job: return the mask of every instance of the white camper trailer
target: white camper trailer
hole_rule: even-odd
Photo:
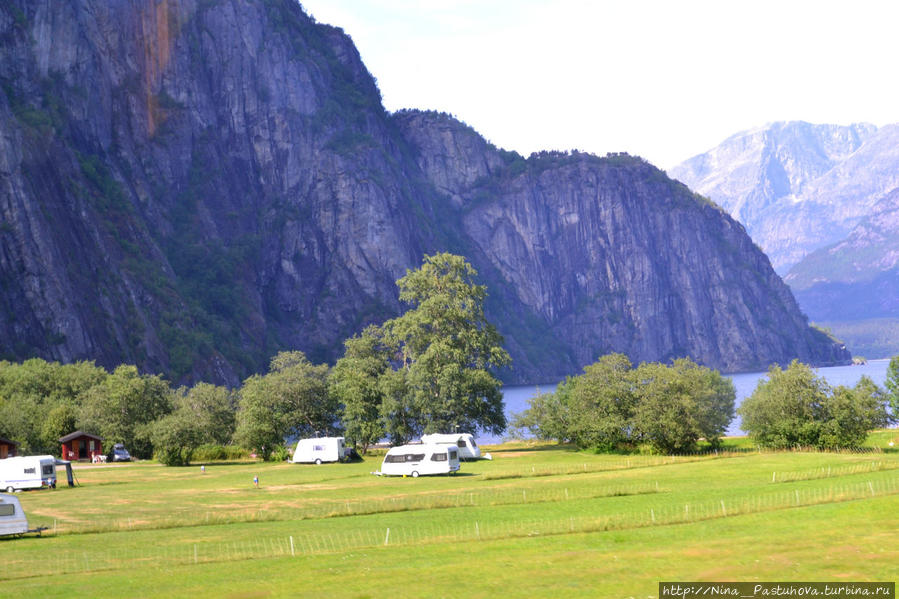
[[[422,443],[431,443],[445,445],[454,445],[458,448],[460,460],[473,460],[480,459],[482,456],[480,449],[477,445],[472,435],[467,433],[456,433],[454,434],[431,434],[422,436]]]
[[[30,456],[7,458],[0,461],[0,488],[11,494],[15,490],[46,487],[56,488],[56,458],[49,455]]]
[[[391,448],[385,456],[379,475],[408,476],[417,477],[421,475],[444,474],[452,474],[460,469],[458,449],[450,445],[426,444],[417,444],[413,445],[405,445]]]
[[[37,533],[38,535],[47,528],[41,527],[34,529],[29,529],[27,520],[18,498],[12,495],[8,495],[0,494],[0,536],[16,535],[20,535],[28,533]]]
[[[322,437],[318,438],[303,439],[299,440],[295,449],[292,461],[295,463],[311,463],[320,464],[324,462],[331,462],[342,461],[346,456],[345,437]]]
[[[28,523],[17,496],[7,495],[0,494],[0,536],[11,535],[18,535],[28,532]]]

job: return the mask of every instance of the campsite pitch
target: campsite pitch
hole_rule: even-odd
[[[599,455],[551,445],[522,444],[490,447],[494,461],[466,462],[457,476],[382,479],[369,474],[381,467],[379,456],[354,464],[295,465],[252,462],[170,468],[148,463],[74,470],[81,486],[19,494],[31,525],[48,527],[44,537],[0,541],[4,553],[0,573],[4,594],[37,597],[221,596],[453,597],[552,596],[655,597],[659,580],[754,581],[896,581],[899,509],[899,454],[888,446],[896,431],[872,434],[869,450],[855,453],[753,451],[743,440],[718,453],[678,457]]]

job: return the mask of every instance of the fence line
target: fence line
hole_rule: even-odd
[[[462,490],[452,493],[437,493],[399,497],[359,499],[343,499],[309,503],[300,507],[271,508],[264,511],[253,508],[216,513],[209,510],[183,512],[168,517],[154,518],[148,522],[135,524],[132,518],[119,518],[106,520],[94,518],[87,522],[70,523],[58,520],[55,530],[58,535],[106,532],[125,530],[145,530],[266,521],[308,520],[385,513],[466,507],[478,507],[530,503],[541,503],[651,494],[662,492],[657,481],[627,483],[587,487],[555,487],[520,489],[488,489],[476,491]]]
[[[830,465],[802,471],[772,472],[772,482],[782,483],[840,477],[863,473],[893,470],[899,469],[899,462],[886,462],[875,460],[875,461],[834,466]]]

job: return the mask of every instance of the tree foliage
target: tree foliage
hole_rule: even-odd
[[[338,360],[329,377],[329,388],[332,395],[341,406],[341,418],[347,439],[361,447],[362,453],[366,452],[369,446],[384,437],[387,431],[381,411],[384,401],[386,384],[382,384],[382,379],[390,367],[390,352],[384,343],[382,331],[376,326],[369,326],[359,335],[346,340],[344,356]]]
[[[887,423],[888,418],[885,406],[886,395],[867,377],[863,377],[852,390],[843,386],[832,388],[807,365],[794,360],[786,370],[775,365],[769,369],[768,378],[760,381],[752,395],[745,400],[738,411],[742,418],[742,426],[760,446],[777,448],[802,447],[839,448],[860,446],[870,431]]]
[[[479,429],[500,434],[506,427],[500,382],[490,370],[507,365],[511,359],[502,347],[502,338],[484,316],[486,288],[473,282],[477,274],[463,257],[441,252],[433,256],[425,256],[422,266],[397,281],[400,300],[414,306],[408,312],[384,324],[386,338],[398,348],[411,408],[411,419],[406,422],[416,432],[450,432],[456,429],[471,431]]]
[[[338,430],[337,414],[339,406],[328,391],[328,366],[311,364],[301,351],[279,352],[271,361],[269,373],[265,375],[254,375],[246,380],[240,391],[236,438],[244,447],[257,449],[267,460],[275,448],[281,446],[288,437],[310,436],[315,433],[332,433]]]
[[[894,356],[890,361],[887,370],[885,385],[892,410],[894,416],[899,418],[899,356]]]
[[[109,375],[106,371],[90,362],[79,362],[65,365],[36,358],[17,364],[0,361],[0,436],[15,440],[21,444],[20,449],[21,453],[57,453],[59,449],[58,439],[76,430],[73,414],[84,400],[84,392],[103,381]]]
[[[201,444],[209,444],[226,445],[231,442],[236,426],[236,409],[237,401],[235,393],[224,387],[201,382],[190,388],[182,388],[177,391],[174,402],[177,410],[182,408],[190,413],[202,432],[201,439]]]
[[[572,441],[580,447],[606,451],[626,449],[645,443],[657,451],[670,453],[693,450],[701,437],[716,446],[734,415],[735,391],[731,381],[717,372],[698,365],[687,359],[676,360],[671,366],[655,363],[643,363],[635,369],[625,355],[611,353],[585,368],[583,375],[567,378],[553,394],[543,394],[531,400],[529,408],[514,418],[516,427],[528,430],[537,437]]]
[[[163,464],[169,466],[185,466],[189,465],[194,452],[202,444],[206,434],[194,410],[184,402],[185,398],[181,396],[178,400],[179,405],[174,411],[162,417],[147,425],[147,434],[155,449],[155,457]]]
[[[140,375],[135,366],[123,365],[118,367],[99,384],[92,387],[85,392],[78,418],[78,428],[104,437],[104,443],[108,445],[118,442],[125,444],[131,454],[139,458],[152,458],[153,448],[146,425],[171,412],[171,388],[159,375]]]

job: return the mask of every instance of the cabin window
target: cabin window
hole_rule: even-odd
[[[0,517],[7,516],[11,516],[15,515],[15,508],[14,504],[0,504]]]
[[[448,458],[446,453],[436,453],[431,456],[431,461],[439,462],[443,461],[447,461]]]
[[[89,449],[92,453],[95,449],[95,442],[94,440],[90,440],[89,443]]]
[[[53,465],[43,465],[42,468],[42,475],[44,476],[48,476],[53,474],[54,473],[54,469]]]
[[[465,441],[460,439],[457,444],[459,448],[460,447],[466,447],[466,443]]]

